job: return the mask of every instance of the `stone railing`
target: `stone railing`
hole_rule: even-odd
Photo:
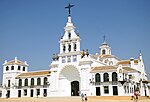
[[[36,85],[24,86],[16,86],[16,88],[20,89],[24,88],[22,89],[31,88],[48,88],[50,84],[46,84],[44,85]]]
[[[94,86],[93,85],[95,86],[102,85],[118,85],[118,81],[110,81],[106,82],[90,82],[90,85]]]

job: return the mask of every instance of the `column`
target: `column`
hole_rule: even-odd
[[[104,80],[103,75],[103,73],[100,73],[101,82],[105,81]]]
[[[70,45],[66,43],[65,45],[66,47],[66,52],[65,50],[66,53],[70,51],[68,51],[68,45]]]
[[[63,45],[60,41],[60,53],[63,53]]]
[[[112,81],[112,73],[111,72],[107,74],[109,74],[109,82]]]
[[[44,85],[44,77],[41,77],[41,85]]]
[[[70,46],[71,44],[71,52],[75,51],[74,50],[74,43],[71,42]]]
[[[80,44],[79,40],[77,40],[76,47],[76,51],[80,51]]]

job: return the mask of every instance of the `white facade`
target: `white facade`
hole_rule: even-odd
[[[20,97],[37,97],[70,96],[78,96],[82,93],[86,94],[89,96],[111,96],[115,95],[122,96],[128,96],[132,95],[135,90],[140,92],[140,96],[149,96],[149,91],[147,86],[148,82],[141,53],[140,54],[138,59],[131,58],[128,60],[123,60],[111,54],[111,47],[104,41],[100,47],[100,53],[95,55],[89,54],[88,50],[84,51],[80,51],[80,36],[75,31],[75,27],[71,20],[71,16],[68,16],[68,20],[64,28],[65,32],[59,41],[60,45],[60,51],[58,54],[54,54],[52,58],[53,60],[49,66],[51,70],[31,72],[28,72],[28,64],[19,60],[16,58],[11,61],[6,61],[3,65],[3,80],[2,87],[3,85],[2,94],[3,99],[7,97],[13,98]]]

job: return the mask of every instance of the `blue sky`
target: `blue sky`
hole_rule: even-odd
[[[29,65],[29,71],[40,70],[46,70],[50,68],[48,66],[51,62],[51,58],[53,53],[59,52],[59,40],[61,36],[64,32],[64,27],[67,21],[68,12],[65,8],[68,4],[68,0],[0,0],[0,63],[1,67],[0,74],[0,83],[2,79],[2,65],[5,60],[11,60],[16,57],[23,61],[27,61]],[[150,80],[150,45],[149,47],[150,41],[150,0],[70,0],[71,4],[76,5],[71,9],[72,20],[77,29],[80,33],[81,41],[81,50],[88,48],[90,53],[94,54],[99,51],[99,47],[103,40],[103,35],[106,35],[106,40],[110,45],[112,49],[112,53],[122,59],[138,58],[139,54],[139,50],[142,50],[142,53],[145,64],[146,70]]]

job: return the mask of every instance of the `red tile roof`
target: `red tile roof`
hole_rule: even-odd
[[[17,76],[17,78],[24,77],[39,76],[51,75],[49,74],[52,72],[48,71],[40,71],[36,72],[32,72],[22,73],[21,74]]]

